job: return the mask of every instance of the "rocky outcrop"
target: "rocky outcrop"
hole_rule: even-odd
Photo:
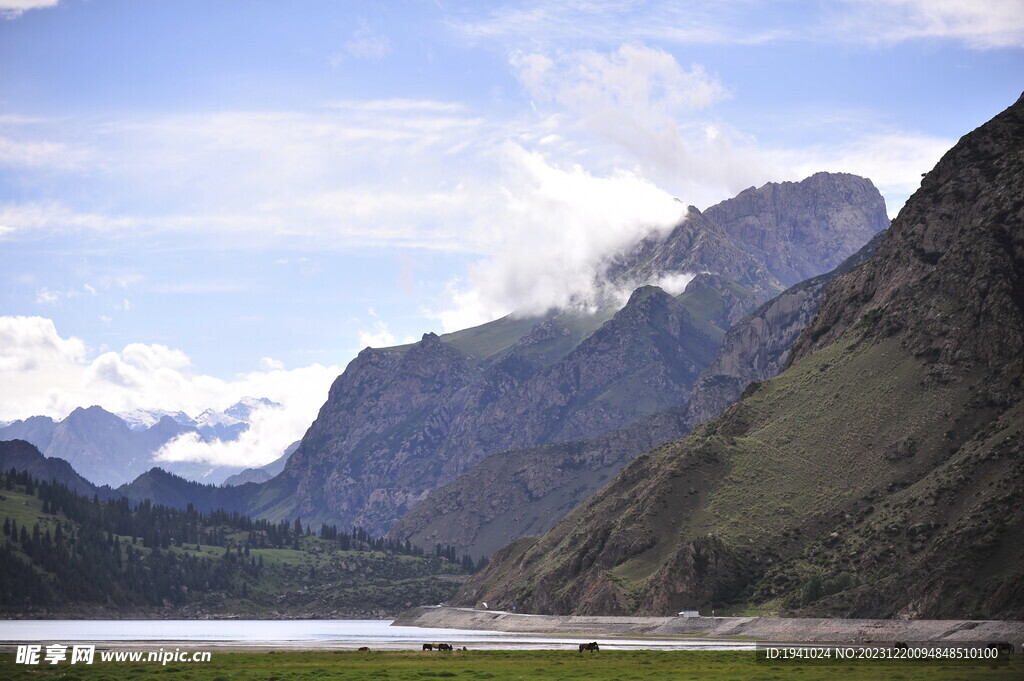
[[[746,189],[736,197],[706,209],[705,216],[722,227],[733,240],[744,245],[786,287],[835,268],[889,224],[883,199],[870,180],[849,174],[823,172],[814,174],[801,182],[769,183],[759,188]]]
[[[608,270],[612,278],[631,280],[648,279],[662,272],[713,272],[754,291],[762,303],[790,286],[833,269],[889,224],[884,201],[869,179],[842,173],[818,173],[800,182],[768,183],[759,188],[751,188],[702,212],[691,206],[685,219],[663,239],[647,239],[631,252],[616,259]]]
[[[428,334],[420,343],[393,349],[363,351],[346,370],[283,474],[295,482],[298,496],[269,504],[275,516],[359,526],[381,533],[430,493],[495,452],[594,438],[669,408],[684,405],[698,375],[714,357],[723,332],[758,304],[782,290],[795,273],[825,271],[886,225],[883,200],[867,179],[821,173],[803,182],[765,186],[702,213],[695,209],[666,239],[650,239],[608,265],[606,278],[616,286],[655,280],[668,273],[700,272],[678,301],[655,287],[639,287],[627,305],[599,328],[567,313],[550,315],[525,328],[524,320],[510,317],[441,338]]]
[[[565,335],[556,322],[544,321],[532,330],[511,351],[489,366],[476,363],[432,334],[405,352],[365,350],[333,385],[327,402],[284,472],[297,482],[297,504],[292,512],[307,519],[359,525],[375,532],[386,531],[397,519],[436,488],[464,472],[493,452],[548,443],[587,439],[621,427],[684,401],[701,370],[712,360],[723,331],[708,320],[696,317],[685,304],[653,286],[637,290],[623,309],[570,352],[546,367],[536,350]],[[716,316],[724,312],[711,305]]]
[[[392,527],[391,538],[424,546],[448,545],[471,555],[487,555],[521,536],[546,532],[577,505],[605,485],[626,464],[641,453],[681,437],[734,402],[749,383],[770,379],[781,371],[789,347],[817,311],[829,282],[868,260],[883,237],[884,231],[829,273],[795,285],[739,321],[729,331],[714,361],[700,374],[688,402],[591,440],[495,453],[427,497]],[[715,323],[728,326],[749,296],[734,296],[730,282],[716,275],[703,274],[691,282],[684,297],[691,302],[711,296],[719,301]]]
[[[960,141],[937,165],[897,218],[872,259],[834,281],[815,320],[803,332],[781,375],[746,389],[741,399],[685,438],[642,455],[543,537],[516,542],[496,554],[487,569],[470,580],[455,602],[471,606],[481,601],[529,613],[654,614],[686,607],[772,607],[791,614],[853,617],[952,618],[968,613],[987,619],[1024,619],[1024,548],[1017,539],[1024,530],[1024,411],[1021,368],[1024,325],[1024,99]]]
[[[554,444],[492,454],[454,480],[436,490],[396,523],[390,533],[390,538],[423,546],[445,545],[454,547],[460,555],[487,556],[519,537],[545,533],[581,502],[610,481],[622,467],[639,454],[685,434],[685,407],[674,407],[630,425],[589,440]]]
[[[830,272],[807,280],[791,287],[738,322],[727,333],[717,357],[698,379],[688,404],[685,422],[688,431],[714,417],[737,399],[749,384],[766,380],[780,373],[784,367],[791,346],[814,317],[824,298],[826,289],[836,278],[869,260],[886,232],[879,232],[868,243]]]

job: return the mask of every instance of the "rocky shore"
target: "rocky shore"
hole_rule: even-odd
[[[896,641],[955,644],[1009,641],[1016,647],[1024,640],[1024,621],[828,619],[749,617],[645,617],[605,616],[548,616],[466,608],[442,607],[420,607],[405,612],[393,622],[393,626],[406,626],[546,634],[661,636],[736,638],[761,641],[824,642],[851,644],[889,643]]]

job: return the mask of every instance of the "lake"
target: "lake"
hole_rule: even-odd
[[[96,642],[108,647],[123,647],[128,644],[176,644],[202,648],[263,648],[337,650],[355,649],[362,646],[386,650],[419,649],[426,642],[445,642],[457,647],[497,649],[575,649],[581,642],[597,640],[603,648],[616,649],[687,650],[754,650],[754,643],[693,639],[635,638],[539,635],[484,631],[391,626],[390,620],[0,620],[0,642],[6,643],[5,649],[16,643],[64,643],[76,641]]]

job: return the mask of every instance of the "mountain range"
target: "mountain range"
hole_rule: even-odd
[[[542,537],[523,537],[496,553],[487,569],[468,582],[455,601],[468,606],[484,600],[496,607],[535,613],[665,614],[684,609],[732,608],[739,611],[858,617],[948,618],[957,617],[1022,619],[1024,610],[1024,340],[1024,96],[1011,107],[959,141],[924,178],[868,261],[837,277],[828,287],[820,309],[782,359],[784,371],[774,378],[750,384],[735,403],[684,438],[643,453]]]
[[[773,377],[782,370],[789,347],[818,310],[828,284],[838,276],[867,260],[885,235],[881,231],[862,248],[830,272],[797,284],[738,321],[725,335],[716,357],[698,378],[687,400],[656,414],[593,439],[495,453],[427,497],[392,526],[391,539],[427,546],[439,543],[473,555],[488,555],[520,536],[545,533],[578,504],[597,491],[635,456],[682,436],[715,415],[738,398],[747,385]],[[708,275],[697,278],[680,298],[700,291]]]
[[[648,240],[609,261],[605,279],[617,287],[685,272],[701,274],[676,298],[659,289],[639,286],[624,307],[592,314],[564,311],[533,318],[510,317],[442,337],[427,333],[418,343],[394,348],[364,349],[336,381],[322,409],[283,471],[261,494],[257,511],[273,517],[297,517],[384,532],[437,488],[469,470],[490,454],[507,450],[586,440],[620,429],[687,401],[697,377],[715,358],[726,331],[745,314],[804,277],[831,270],[888,225],[883,200],[870,181],[852,175],[820,173],[798,183],[768,184],[701,212],[691,207],[686,218],[664,238]]]
[[[619,289],[640,283],[624,307],[608,306],[596,312],[556,311],[537,317],[510,316],[476,327],[398,347],[363,350],[337,379],[319,415],[278,475],[274,466],[230,479],[248,491],[217,491],[153,471],[150,453],[127,443],[164,441],[186,429],[238,425],[208,418],[191,420],[184,414],[132,413],[129,425],[104,416],[107,450],[113,442],[118,474],[144,475],[124,489],[152,495],[157,503],[175,504],[192,496],[197,507],[210,504],[276,520],[296,518],[383,533],[434,492],[496,453],[541,447],[536,469],[557,451],[603,450],[601,469],[580,482],[566,471],[588,467],[592,462],[558,465],[565,475],[545,475],[549,488],[542,509],[487,537],[437,536],[444,543],[486,553],[522,532],[539,532],[592,492],[634,455],[685,434],[697,416],[724,406],[729,390],[721,391],[715,407],[711,388],[748,360],[719,352],[724,339],[735,338],[736,321],[803,278],[833,269],[888,224],[883,200],[869,180],[846,174],[819,173],[804,180],[753,188],[702,212],[691,206],[685,219],[662,239],[649,239],[609,260],[603,282]],[[797,290],[770,303],[759,318],[768,354],[783,352],[789,341],[780,337],[768,348],[783,317],[797,316],[788,332],[794,336],[819,300]],[[61,456],[94,481],[113,485],[124,482],[89,446],[56,448],[30,431],[28,420],[0,437],[25,437],[48,454]],[[675,296],[641,283],[688,272],[696,275],[683,293]],[[730,389],[737,394],[750,376],[735,375]],[[766,378],[776,364],[755,368],[753,377]],[[195,479],[202,472],[160,465]],[[407,537],[426,538],[421,529],[400,529]],[[731,354],[751,344],[728,340]],[[474,495],[481,500],[498,491],[490,486]],[[691,400],[702,405],[700,413],[682,409]],[[80,410],[68,418],[74,425],[90,410]],[[486,513],[460,502],[460,512]]]
[[[208,409],[194,419],[181,412],[174,413],[157,410],[136,410],[123,414],[115,414],[96,406],[76,409],[59,422],[44,416],[35,416],[0,426],[0,440],[22,440],[32,443],[48,456],[65,460],[92,483],[114,487],[129,482],[154,466],[160,466],[169,471],[187,478],[212,483],[219,483],[229,476],[243,471],[245,467],[215,466],[200,463],[155,461],[154,456],[168,441],[187,433],[197,433],[205,443],[213,440],[234,441],[248,428],[252,412],[258,408],[273,408],[281,406],[265,398],[244,398],[222,412]]]

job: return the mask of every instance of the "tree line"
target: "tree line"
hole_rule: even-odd
[[[177,605],[185,603],[195,594],[219,591],[233,597],[247,598],[264,571],[263,556],[250,554],[257,549],[323,550],[332,547],[342,551],[373,551],[426,557],[423,548],[374,536],[358,527],[347,533],[327,524],[320,527],[317,540],[311,526],[296,520],[275,522],[223,510],[200,513],[190,504],[183,510],[145,501],[133,503],[124,497],[106,501],[77,494],[62,483],[39,481],[23,471],[12,470],[1,474],[3,490],[24,492],[41,500],[44,520],[28,527],[5,513],[0,559],[0,606],[21,610],[71,603],[109,604],[115,607]],[[450,547],[435,547],[434,557],[452,562],[470,572],[479,566],[468,555],[458,561]],[[224,550],[210,556],[209,546]]]

